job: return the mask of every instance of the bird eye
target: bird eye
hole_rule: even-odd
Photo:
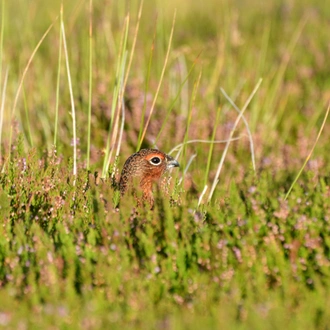
[[[161,159],[158,157],[153,157],[150,161],[151,164],[155,165],[159,165],[161,163]]]

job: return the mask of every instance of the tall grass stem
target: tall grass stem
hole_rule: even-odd
[[[114,133],[114,143],[118,140],[117,146],[116,157],[118,157],[120,152],[121,145],[125,120],[125,112],[124,95],[127,83],[130,70],[133,60],[135,49],[140,23],[142,12],[143,4],[143,0],[140,3],[137,21],[134,34],[132,46],[128,63],[124,80],[120,90],[117,115],[115,128]],[[120,128],[119,127],[119,121],[120,113],[122,114],[122,118]],[[126,57],[125,62],[126,64]]]
[[[0,163],[2,163],[2,134],[3,128],[4,112],[6,95],[6,91],[8,78],[8,73],[9,71],[7,67],[5,74],[3,86],[2,91],[1,101],[0,116]]]
[[[167,111],[165,118],[162,123],[161,127],[158,133],[154,142],[154,144],[155,146],[157,142],[162,133],[162,132],[165,127],[171,113],[174,107],[174,106],[180,95],[183,87],[188,80],[188,79],[193,71],[194,68],[201,54],[201,51],[198,56],[197,56],[190,69],[184,80],[182,81],[177,93],[177,94],[173,100]]]
[[[145,137],[147,129],[149,125],[155,106],[162,83],[164,76],[168,60],[171,47],[174,30],[175,23],[176,17],[176,12],[175,10],[174,14],[171,31],[166,55],[163,67],[161,74],[156,92],[150,111],[149,115],[145,124],[145,125],[141,138],[138,142],[138,149],[140,149],[142,143]]]
[[[111,110],[111,115],[108,134],[107,142],[104,159],[102,171],[102,178],[105,178],[109,168],[111,161],[113,149],[115,142],[116,132],[116,128],[119,123],[119,113],[122,109],[118,106],[118,102],[120,102],[120,95],[124,80],[125,74],[125,67],[127,56],[127,43],[129,24],[129,15],[127,15],[125,19],[120,45],[120,49],[116,71],[115,80]]]
[[[93,64],[93,0],[90,0],[89,5],[89,86],[88,107],[88,122],[87,143],[87,162],[86,166],[88,171],[90,168],[90,159],[91,137],[91,124],[92,102],[92,92],[93,88],[92,84]]]
[[[277,104],[276,99],[280,90],[281,85],[283,84],[284,78],[285,73],[287,69],[293,53],[307,21],[307,16],[302,17],[296,29],[293,34],[286,51],[283,56],[282,60],[277,70],[276,69],[276,74],[273,80],[274,82],[268,96],[268,101],[265,107],[267,111],[264,121],[272,128],[275,122],[270,119],[273,117],[274,110]],[[277,118],[281,118],[283,113],[277,113]]]
[[[71,104],[71,115],[72,119],[73,137],[73,174],[74,178],[73,185],[75,185],[75,180],[77,173],[77,146],[76,125],[76,116],[74,99],[73,92],[71,76],[70,70],[69,59],[66,40],[65,29],[63,20],[61,20],[61,26],[63,41],[64,50],[67,73],[69,91]]]
[[[260,78],[257,84],[246,102],[243,107],[238,116],[230,133],[228,141],[226,145],[220,161],[218,167],[208,198],[208,202],[210,202],[214,193],[216,187],[219,181],[219,178],[224,161],[225,158],[229,148],[231,138],[232,138],[238,124],[249,104],[259,88],[262,81]]]
[[[56,148],[57,146],[58,125],[59,100],[60,88],[61,71],[62,53],[62,34],[61,27],[63,20],[63,3],[61,4],[60,15],[60,26],[59,41],[58,62],[57,76],[56,87],[56,94],[55,113],[54,134],[54,138],[53,143]]]
[[[242,115],[242,120],[244,123],[245,124],[249,140],[250,145],[251,157],[252,164],[254,172],[255,171],[256,171],[255,159],[254,152],[254,145],[252,135],[250,130],[249,125],[244,115]],[[240,114],[240,110],[233,101],[224,90],[223,88],[220,88],[221,91],[228,101],[239,114]]]
[[[33,147],[33,141],[31,131],[31,129],[29,117],[29,113],[27,101],[26,95],[24,87],[23,88],[23,98],[24,102],[25,116],[25,120],[22,121],[25,122],[27,127],[27,130],[28,140],[30,147]]]
[[[0,91],[2,88],[2,76],[3,58],[3,44],[4,40],[5,14],[5,0],[2,0],[1,13],[1,22],[0,41]]]
[[[305,160],[301,168],[291,185],[288,191],[285,196],[284,200],[287,200],[294,186],[298,180],[302,173],[308,161],[309,161],[316,146],[323,130],[329,114],[330,108],[330,102],[329,104],[326,113],[319,131],[316,139],[313,145],[311,150]]]
[[[195,105],[195,103],[198,87],[199,86],[202,74],[201,70],[200,72],[197,79],[194,84],[192,92],[191,100],[189,105],[187,117],[186,126],[184,138],[183,149],[182,157],[183,159],[183,164],[185,165],[186,154],[187,144],[184,142],[188,141],[189,132],[190,124],[191,126],[192,115],[192,111]],[[186,173],[186,169],[182,175],[180,182],[181,183]]]
[[[15,97],[11,114],[11,120],[9,138],[9,150],[11,149],[13,130],[13,123],[15,112],[17,106],[18,100],[23,84],[25,77],[32,62],[36,53],[55,23],[57,21],[58,17],[56,17],[54,21],[50,25],[44,33],[34,49],[29,59],[28,60],[27,64],[23,71],[22,77],[21,77]],[[9,151],[8,160],[10,160],[11,154]]]
[[[214,143],[211,143],[210,146],[208,155],[206,168],[204,180],[204,186],[207,186],[208,179],[210,170],[212,157],[214,145]],[[216,133],[221,111],[221,107],[218,107],[216,115],[215,123],[213,129],[211,141],[214,141]]]

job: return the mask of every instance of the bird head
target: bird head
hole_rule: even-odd
[[[143,168],[143,175],[152,177],[153,179],[158,180],[164,173],[170,169],[175,167],[179,167],[179,163],[172,157],[158,150],[154,149],[144,149],[139,152],[142,154],[141,165]]]
[[[152,197],[152,186],[153,182],[157,182],[165,172],[174,167],[179,167],[179,163],[172,157],[156,149],[141,149],[139,152],[135,153],[128,158],[125,163],[122,171],[119,186],[121,195],[124,195],[130,184],[137,180],[144,196],[151,201]]]

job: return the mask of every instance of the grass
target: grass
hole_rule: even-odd
[[[64,1],[61,13],[61,2],[19,1],[19,5],[2,0],[0,55],[1,100],[0,121],[0,327],[8,328],[163,329],[328,329],[330,322],[330,195],[327,107],[329,103],[330,72],[327,63],[329,5],[323,1],[279,1],[243,3],[209,0],[202,3],[187,1],[150,2]],[[156,190],[155,210],[137,209],[133,196],[125,196],[117,210],[118,194],[115,188],[124,160],[139,147],[155,147],[177,156],[182,168],[173,171],[166,191]]]

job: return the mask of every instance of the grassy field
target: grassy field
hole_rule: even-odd
[[[204,1],[135,1],[85,0],[49,1],[1,0],[0,51],[0,328],[23,329],[330,329],[330,185],[329,120],[324,123],[330,98],[329,34],[330,4],[323,0],[257,1],[208,0]],[[133,196],[125,196],[116,210],[116,185],[125,158],[142,147],[156,147],[178,159],[181,167],[172,171],[168,191],[157,190],[154,210],[137,208]]]

